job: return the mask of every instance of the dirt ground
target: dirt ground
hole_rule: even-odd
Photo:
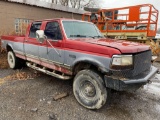
[[[98,110],[89,110],[85,108],[78,104],[78,103],[74,97],[72,90],[72,81],[63,81],[41,73],[38,73],[31,69],[27,68],[22,69],[17,71],[9,69],[5,64],[3,67],[0,67],[0,104],[0,120],[107,120],[151,120],[160,120],[160,74],[158,74],[152,79],[152,83],[146,85],[135,92],[113,92],[111,96],[111,100],[110,104],[106,105],[102,109]],[[70,95],[57,101],[53,100],[53,96],[63,93],[66,92]],[[160,69],[160,64],[158,63],[153,64]],[[0,55],[0,57],[0,62],[5,56]],[[3,65],[0,63],[1,66]]]

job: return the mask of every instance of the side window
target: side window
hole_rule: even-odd
[[[41,24],[43,23],[39,22],[34,22],[31,26],[29,36],[31,38],[36,38],[36,31],[39,30],[40,30]]]
[[[46,36],[47,36],[48,39],[57,40],[61,40],[62,38],[61,29],[60,31],[59,23],[57,22],[48,22],[46,26],[45,31],[44,31]]]

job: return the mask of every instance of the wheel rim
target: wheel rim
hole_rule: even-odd
[[[14,63],[15,61],[13,57],[12,53],[9,53],[8,56],[8,61],[10,68],[13,68],[14,67]]]
[[[9,57],[9,62],[13,64],[13,58],[10,54]]]
[[[81,82],[80,87],[80,92],[81,96],[82,96],[89,100],[94,98],[96,95],[96,89],[94,85],[89,81],[87,80],[85,80]]]

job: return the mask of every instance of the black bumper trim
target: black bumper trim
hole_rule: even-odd
[[[152,66],[151,67],[150,71],[146,77],[138,79],[132,79],[124,80],[120,80],[116,78],[110,77],[105,75],[104,78],[106,86],[106,87],[116,90],[121,91],[130,90],[134,89],[135,90],[137,89],[148,82],[149,82],[150,78],[151,78],[155,75],[158,70],[156,67]]]

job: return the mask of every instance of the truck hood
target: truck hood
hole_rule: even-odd
[[[100,45],[110,47],[115,48],[121,51],[121,53],[135,53],[145,51],[150,49],[150,46],[134,42],[124,41],[124,40],[108,39],[95,39],[90,38],[86,39],[77,40],[80,41],[86,42],[88,43]]]

